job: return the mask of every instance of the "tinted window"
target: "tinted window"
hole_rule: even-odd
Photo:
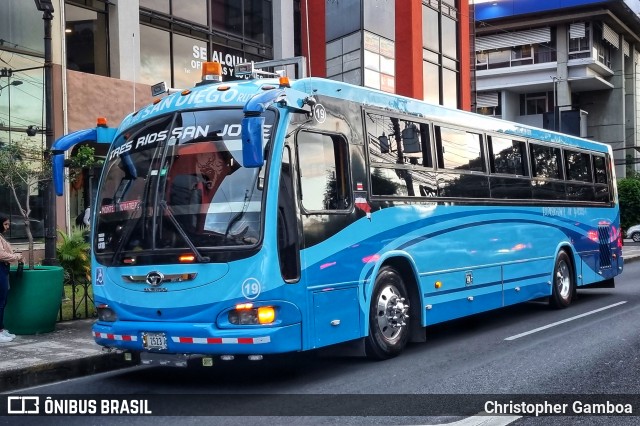
[[[560,157],[560,149],[554,147],[531,144],[530,147],[533,177],[555,179],[561,179]]]
[[[568,180],[587,182],[591,182],[592,180],[591,176],[590,155],[585,153],[565,150],[566,175]]]
[[[429,125],[425,123],[419,123],[404,119],[367,112],[367,133],[369,144],[370,159],[372,163],[403,164],[409,164],[428,167],[432,167],[432,159],[429,138]]]
[[[490,194],[488,176],[484,175],[472,174],[446,173],[440,172],[438,175],[438,195],[444,197],[467,198],[489,198]]]
[[[436,176],[433,171],[421,170],[378,168],[372,168],[371,176],[372,194],[382,196],[409,196],[434,197],[437,195]]]
[[[440,168],[481,172],[485,171],[484,160],[481,135],[460,130],[437,126],[435,128],[435,134],[437,146],[438,164]]]
[[[348,174],[348,154],[346,141],[340,136],[301,131],[297,137],[300,174],[300,181],[302,205],[306,211],[337,210],[345,210],[351,206],[350,190]]]
[[[527,178],[506,177],[498,176],[491,176],[490,181],[491,197],[495,199],[531,199],[531,180]]]
[[[607,175],[605,158],[600,156],[593,156],[593,165],[594,171],[595,183],[600,184],[607,184]]]
[[[489,148],[492,173],[515,175],[524,176],[528,175],[526,165],[526,146],[525,142],[508,139],[499,137],[489,136]]]

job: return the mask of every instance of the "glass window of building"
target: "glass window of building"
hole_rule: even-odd
[[[273,31],[272,0],[140,0],[141,82],[149,84],[165,81],[173,88],[192,87],[201,77],[201,66],[204,61],[217,61],[222,64],[223,80],[234,79],[233,66],[238,63],[249,61],[260,61],[273,59]]]
[[[533,93],[520,94],[520,116],[529,115],[535,115],[542,114],[546,112],[553,111],[553,92],[537,92]]]
[[[242,34],[243,28],[243,12],[242,10],[243,2],[236,0],[212,0],[211,5],[211,12],[210,10],[212,26],[217,29],[234,34]]]
[[[211,7],[210,14],[213,28],[234,34],[243,35],[246,39],[270,45],[272,44],[273,36],[272,29],[273,25],[272,8],[272,0],[211,0]]]
[[[206,26],[207,24],[207,0],[180,0],[179,2],[174,0],[172,3],[172,15],[176,17],[180,18]]]
[[[207,42],[200,40],[175,34],[173,36],[173,55],[174,87],[179,88],[186,88],[194,86],[196,82],[201,81],[201,64],[206,60],[207,48]]]
[[[170,3],[169,5],[170,0],[139,0],[140,7],[142,7],[150,9],[168,14],[170,13]]]
[[[263,0],[244,0],[244,34],[246,38],[260,43],[273,45],[272,16],[272,2]]]
[[[171,71],[170,33],[166,31],[143,25],[140,26],[140,79],[142,83],[153,84],[164,81],[170,85],[172,84]]]
[[[65,33],[67,69],[107,76],[109,75],[108,28],[107,7],[106,3],[95,1],[74,1],[68,0],[65,5]]]
[[[423,99],[437,104],[458,107],[459,81],[459,57],[457,39],[458,30],[457,5],[457,0],[423,0],[422,8],[423,48]]]
[[[0,49],[5,52],[14,51],[19,51],[27,54],[38,55],[43,55],[44,51],[44,45],[43,41],[44,31],[44,26],[42,20],[42,14],[37,12],[34,3],[22,0],[1,0],[3,13],[0,13]],[[0,60],[2,68],[7,64]],[[3,60],[8,53],[3,53]],[[8,9],[10,13],[3,12]]]
[[[30,45],[29,37],[21,38],[18,33],[11,33],[15,40],[10,46],[6,42],[0,45],[0,148],[10,145],[18,145],[23,148],[30,166],[37,170],[42,169],[42,153],[45,145],[44,126],[45,109],[44,96],[44,61],[42,57],[34,54],[38,49],[36,45]],[[20,226],[20,212],[9,187],[0,185],[0,197],[3,201],[0,207],[0,212],[10,217],[13,223],[5,237],[15,241],[25,241],[26,235],[24,226]],[[32,232],[36,239],[43,238],[43,197],[36,184],[32,184],[30,200]],[[26,185],[17,187],[18,196],[23,200],[26,195]],[[26,130],[31,125],[37,129],[34,136],[27,135]],[[39,17],[38,25],[43,29],[42,15],[34,13],[31,8],[29,12]],[[39,42],[44,45],[43,38]]]

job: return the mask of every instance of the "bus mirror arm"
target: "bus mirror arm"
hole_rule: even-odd
[[[210,260],[210,258],[206,256],[202,256],[200,252],[195,246],[189,237],[181,226],[178,222],[165,200],[159,202],[160,207],[167,212],[169,218],[175,227],[178,232],[190,248],[194,253],[198,262],[201,263],[208,263]]]
[[[80,143],[87,142],[92,142],[110,144],[115,136],[116,129],[102,126],[80,130],[61,137],[56,140],[52,146],[51,151],[52,157],[52,168],[54,188],[57,196],[63,195],[64,189],[64,153],[69,150],[74,146]]]
[[[95,141],[97,138],[97,133],[96,128],[90,128],[77,131],[61,137],[54,142],[51,148],[52,169],[54,188],[57,196],[63,195],[64,187],[64,153],[77,144],[88,141]]]

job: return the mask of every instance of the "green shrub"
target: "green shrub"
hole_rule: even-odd
[[[629,227],[640,223],[640,179],[633,177],[625,178],[618,181],[618,190],[622,229],[628,229]]]
[[[72,227],[68,235],[62,231],[58,230],[59,238],[57,246],[57,257],[60,264],[64,270],[65,284],[87,282],[91,281],[90,249],[90,245],[86,240],[86,231],[80,228]]]

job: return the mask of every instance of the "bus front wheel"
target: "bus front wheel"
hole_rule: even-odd
[[[552,293],[550,301],[553,307],[560,308],[565,308],[571,304],[575,290],[574,276],[571,262],[569,257],[565,251],[561,251],[556,260],[552,280]]]
[[[400,275],[394,268],[385,265],[380,271],[376,279],[371,301],[369,316],[369,334],[365,341],[366,353],[369,358],[378,360],[391,358],[399,354],[404,348],[409,339],[410,321],[409,295],[405,284]]]

